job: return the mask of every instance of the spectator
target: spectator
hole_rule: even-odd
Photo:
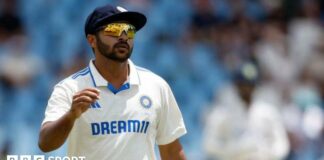
[[[22,22],[19,16],[16,11],[16,1],[14,0],[5,0],[0,3],[0,43],[5,41],[9,39],[12,35],[21,33],[22,32],[23,32]]]
[[[256,84],[258,73],[254,64],[247,63],[236,73],[234,81],[234,86],[226,89],[230,90],[222,90],[222,92],[225,96],[218,100],[219,103],[213,104],[213,108],[207,119],[205,129],[204,146],[207,153],[211,159],[232,160],[247,160],[256,159],[261,160],[284,159],[288,152],[289,148],[287,136],[277,108],[268,103],[258,99],[254,99],[253,94]]]
[[[37,57],[29,52],[28,48],[27,37],[23,35],[18,35],[11,38],[6,44],[5,51],[0,56],[0,78],[2,83],[6,84],[5,86],[9,88],[16,89],[28,85],[35,76],[42,71],[43,66],[42,65],[42,61]]]

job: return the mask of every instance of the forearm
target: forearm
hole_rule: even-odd
[[[160,152],[161,160],[186,160],[185,154],[183,149],[179,141],[177,140],[169,144],[165,145],[160,145],[159,148]]]
[[[67,113],[57,120],[55,121],[45,123],[42,127],[40,132],[39,139],[39,147],[42,151],[47,152],[52,151],[58,148],[64,143],[73,127],[76,118],[71,112],[67,112]]]
[[[183,150],[182,150],[178,152],[173,152],[173,153],[171,152],[167,154],[161,154],[161,160],[186,160],[185,155]]]

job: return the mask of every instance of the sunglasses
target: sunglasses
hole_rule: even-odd
[[[124,31],[129,39],[133,39],[135,36],[136,29],[135,28],[133,25],[125,23],[111,23],[103,27],[104,35],[109,36],[117,37],[121,36]]]

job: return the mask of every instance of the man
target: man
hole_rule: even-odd
[[[49,100],[39,138],[39,146],[42,151],[47,152],[57,149],[68,139],[68,156],[83,156],[90,160],[121,160],[128,159],[141,160],[156,159],[154,149],[155,141],[159,145],[160,155],[163,160],[175,159],[180,160],[186,158],[178,138],[185,134],[186,130],[181,113],[169,86],[162,78],[147,70],[137,67],[128,59],[132,54],[134,34],[146,24],[146,18],[142,13],[128,11],[121,7],[107,5],[96,8],[88,17],[85,26],[85,33],[88,41],[94,52],[95,59],[90,61],[89,66],[64,80],[55,86],[54,90]]]
[[[217,102],[207,118],[205,129],[204,143],[205,151],[211,159],[232,160],[283,160],[288,153],[289,149],[288,139],[279,112],[276,107],[266,101],[255,96],[255,91],[258,78],[258,71],[256,67],[253,63],[245,63],[234,75],[234,86],[224,89]]]

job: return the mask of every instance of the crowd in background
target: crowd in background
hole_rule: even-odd
[[[59,0],[1,0],[0,5],[0,157],[9,154],[42,154],[37,145],[39,128],[43,118],[47,101],[54,85],[67,76],[85,67],[93,56],[84,34],[84,25],[86,17],[95,7],[107,3],[123,6],[127,9],[143,12],[148,18],[147,25],[135,35],[135,45],[131,59],[138,65],[153,71],[167,80],[173,90],[185,120],[188,133],[181,141],[189,159],[231,159],[242,160],[246,159],[324,160],[324,2],[320,0],[116,0],[73,0],[69,1]],[[47,154],[64,154],[64,147],[61,150]]]

